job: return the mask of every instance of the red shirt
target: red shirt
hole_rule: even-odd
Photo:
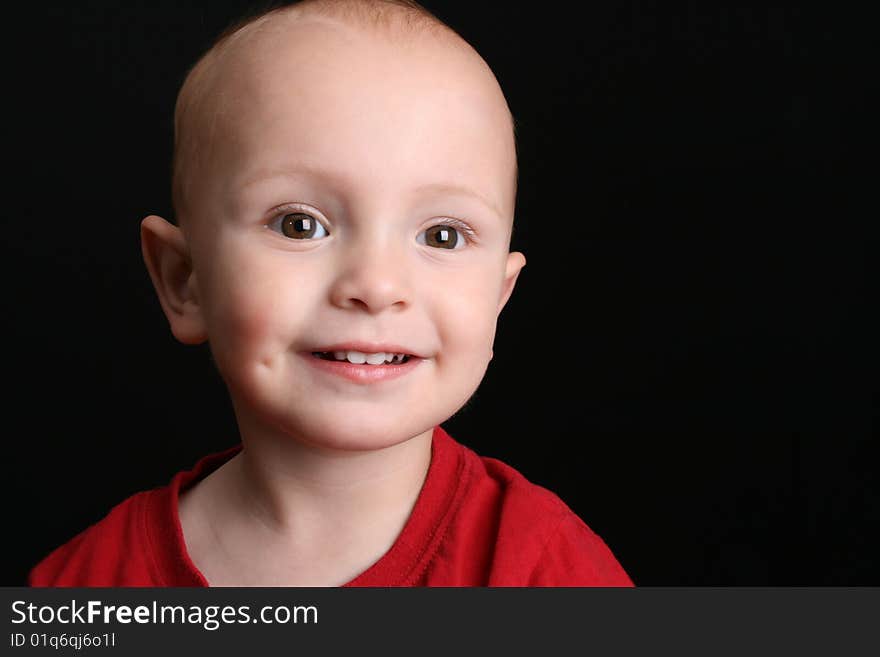
[[[630,586],[634,585],[605,544],[555,494],[526,480],[520,473],[496,459],[481,457],[455,441],[439,426],[434,429],[431,462],[423,487],[408,521],[392,547],[377,562],[344,586]],[[178,473],[167,486],[135,494],[112,509],[107,516],[52,552],[31,571],[28,582],[33,586],[205,586],[209,584],[188,556],[178,513],[178,494],[223,464],[242,449],[237,447],[200,459],[191,470]]]

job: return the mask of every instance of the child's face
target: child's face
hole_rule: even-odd
[[[394,46],[351,28],[314,21],[288,28],[284,38],[266,38],[225,66],[221,110],[214,128],[223,137],[199,183],[194,214],[184,228],[193,263],[193,286],[214,358],[231,391],[239,419],[250,430],[281,432],[322,446],[350,449],[377,449],[426,432],[455,413],[477,389],[491,358],[497,318],[525,261],[520,253],[508,253],[514,198],[515,153],[508,110],[494,78],[472,54],[425,38],[415,47]],[[394,345],[417,357],[397,377],[368,383],[349,379],[313,353],[353,341]],[[390,367],[365,364],[359,368]]]

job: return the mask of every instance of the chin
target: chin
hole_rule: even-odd
[[[348,451],[372,451],[387,448],[404,442],[433,428],[434,424],[428,419],[417,421],[410,420],[403,423],[400,418],[392,417],[366,419],[357,417],[343,418],[337,416],[328,419],[327,417],[301,418],[291,430],[284,432],[297,437],[307,444],[329,449]]]

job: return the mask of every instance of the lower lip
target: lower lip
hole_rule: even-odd
[[[409,373],[421,363],[422,358],[410,357],[406,363],[381,365],[355,364],[345,361],[326,360],[313,355],[309,352],[302,355],[312,366],[321,371],[361,384],[369,384],[387,381],[399,378]]]

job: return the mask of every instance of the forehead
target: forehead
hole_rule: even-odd
[[[218,65],[213,122],[222,124],[222,130],[215,129],[210,179],[226,193],[249,193],[293,170],[322,170],[348,185],[352,192],[400,194],[427,186],[468,188],[480,195],[501,214],[512,213],[512,195],[515,154],[510,117],[504,97],[491,71],[468,45],[426,35],[420,39],[388,41],[360,29],[322,19],[311,18],[284,25],[276,25],[237,44]]]

